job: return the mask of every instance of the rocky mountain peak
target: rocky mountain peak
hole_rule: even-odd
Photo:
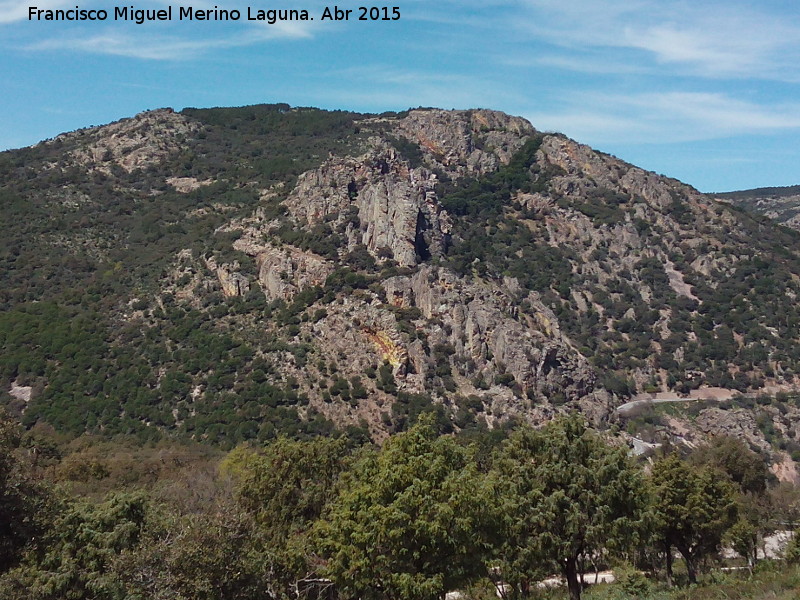
[[[506,164],[528,137],[536,132],[532,125],[523,118],[510,116],[501,112],[488,110],[448,111],[438,109],[410,110],[408,116],[398,121],[396,131],[418,145],[432,162],[456,176],[484,174],[496,170],[500,164]]]

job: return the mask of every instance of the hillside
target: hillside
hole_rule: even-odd
[[[718,194],[714,194],[715,199],[740,207],[751,212],[769,217],[779,223],[795,229],[800,229],[800,186],[788,186],[786,187],[775,187],[759,188]]]
[[[0,376],[4,400],[29,426],[42,421],[64,432],[131,433],[145,440],[173,434],[227,446],[246,439],[271,440],[279,431],[296,437],[342,430],[355,437],[379,439],[408,427],[420,412],[434,411],[444,431],[494,426],[519,419],[539,423],[561,410],[580,409],[597,423],[613,419],[613,409],[637,393],[718,387],[748,393],[796,389],[799,369],[800,235],[703,195],[680,182],[649,173],[559,135],[539,132],[525,120],[489,110],[449,111],[430,109],[372,115],[266,105],[233,109],[157,110],[105,126],[65,134],[32,147],[0,154],[4,285],[0,293]],[[800,411],[791,401],[773,403],[753,433],[763,439],[770,428],[773,447],[796,451]]]

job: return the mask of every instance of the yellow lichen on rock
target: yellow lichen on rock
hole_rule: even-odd
[[[547,335],[551,337],[553,336],[553,328],[552,324],[550,320],[544,313],[538,312],[534,312],[534,316],[538,324],[543,332]]]
[[[375,346],[385,361],[389,362],[393,368],[398,369],[406,364],[408,357],[407,350],[391,337],[388,332],[381,330],[376,330],[367,327],[363,329],[365,334]]]

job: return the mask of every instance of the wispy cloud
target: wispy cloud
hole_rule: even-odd
[[[641,57],[631,56],[630,61],[653,61],[655,65],[668,66],[681,73],[706,77],[765,78],[793,81],[800,79],[797,66],[800,58],[800,19],[769,12],[768,6],[753,6],[735,2],[687,2],[683,0],[609,0],[602,2],[591,0],[522,0],[521,4],[527,11],[527,18],[518,20],[516,26],[532,33],[556,46],[573,50],[603,48],[623,48],[642,52]]]
[[[119,32],[108,32],[88,37],[79,36],[53,38],[35,43],[28,46],[28,50],[43,51],[57,51],[66,50],[105,54],[152,60],[180,60],[194,56],[200,52],[225,45],[226,41],[216,40],[190,41],[164,36],[134,36]]]
[[[146,34],[140,33],[132,34],[116,29],[109,29],[102,33],[92,36],[74,35],[52,38],[29,44],[26,49],[36,51],[55,51],[68,50],[152,60],[187,60],[217,49],[242,47],[282,38],[310,38],[310,32],[299,23],[277,23],[269,27],[252,27],[242,31],[239,35],[222,38],[209,37],[186,38],[173,35]]]
[[[738,135],[754,135],[788,131],[800,131],[800,103],[763,105],[735,99],[723,94],[684,92],[644,93],[631,95],[595,94],[559,111],[546,111],[530,113],[526,116],[538,127],[560,131],[587,143],[671,143],[715,139]]]
[[[262,21],[233,23],[240,28],[238,32],[227,29],[224,36],[211,34],[209,29],[196,29],[172,27],[164,23],[137,25],[107,21],[104,29],[96,34],[97,24],[93,23],[88,35],[85,26],[65,27],[63,34],[44,38],[24,44],[22,49],[32,51],[73,51],[120,56],[150,60],[186,60],[201,56],[210,50],[248,46],[278,39],[299,39],[312,37],[315,27],[314,21],[278,21],[272,24]],[[9,25],[28,18],[28,3],[12,0],[0,0],[0,25]],[[37,0],[37,8],[44,9],[75,8],[75,0]],[[162,8],[172,3],[167,0],[143,0],[136,8]],[[240,0],[225,3],[224,9],[238,9],[244,16],[248,5]],[[196,9],[217,7],[208,0],[198,0],[191,5]],[[109,8],[94,1],[81,3],[80,8]]]

